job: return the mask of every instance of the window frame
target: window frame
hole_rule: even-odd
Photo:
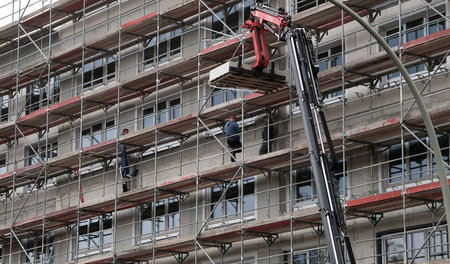
[[[417,14],[410,16],[403,20],[401,27],[401,46],[407,42],[415,40],[419,38],[427,36],[431,34],[436,33],[430,31],[431,26],[436,26],[436,32],[442,30],[446,30],[445,24],[445,20],[438,14],[429,14],[424,11]],[[398,32],[399,28],[398,24],[390,23],[386,25],[381,27],[384,37],[386,41],[391,48],[398,47],[399,39],[398,41],[399,36]],[[408,73],[413,76],[422,74],[428,72],[424,64],[420,64],[413,66],[407,68]],[[390,82],[395,82],[399,80],[399,72],[395,72],[386,75],[383,79],[385,80],[384,85],[389,86]],[[413,32],[417,32],[417,30],[422,30],[422,37],[414,36],[417,37],[409,41],[408,38],[409,34]],[[396,38],[395,45],[389,44],[389,41]],[[422,19],[421,25],[414,25],[412,24]],[[440,10],[444,7],[439,5],[438,10]],[[382,50],[381,45],[378,49]],[[441,13],[445,15],[445,11]],[[443,29],[439,27],[443,25]],[[393,34],[387,34],[391,32]]]
[[[380,241],[377,245],[377,249],[379,253],[379,257],[377,259],[377,263],[382,264],[393,263],[387,259],[389,255],[398,254],[401,258],[395,261],[403,263],[403,244],[404,234],[402,230],[397,230],[389,232],[384,232],[380,234],[376,234]],[[423,251],[423,259],[418,259],[419,262],[435,260],[449,259],[448,246],[445,250],[446,245],[445,244],[447,240],[448,232],[445,226],[439,226],[435,232],[439,232],[441,237],[441,243],[432,245],[429,243],[433,240],[431,238],[426,244],[426,246],[420,251]],[[434,227],[434,226],[426,225],[428,226],[416,227],[407,230],[407,237],[408,259],[409,260],[415,255],[417,250],[418,250]],[[387,240],[392,240],[394,239],[400,239],[401,243],[401,251],[395,251],[389,254]],[[430,250],[437,247],[445,248],[439,252],[447,252],[447,254],[441,254],[442,258],[436,258],[436,255],[431,254]],[[416,245],[410,243],[418,242],[413,239],[415,234],[421,234],[423,239]]]
[[[343,65],[344,54],[343,49],[341,43],[334,43],[327,45],[327,48],[318,47],[317,59],[317,65],[319,65],[319,71],[322,71]],[[343,90],[339,90],[339,91],[328,94],[324,97],[324,103],[331,103],[335,102],[335,99],[344,96]],[[325,65],[325,68],[321,69],[321,65]],[[335,61],[336,63],[332,63]]]
[[[314,203],[317,199],[317,189],[315,185],[314,177],[311,166],[304,167],[298,168],[293,171],[295,175],[292,175],[294,184],[294,195],[293,199],[295,199],[296,205],[299,206],[307,204]],[[334,174],[337,179],[338,177],[337,185],[340,197],[343,197],[345,193],[349,199],[349,192],[344,192],[344,188],[348,189],[348,185],[349,177],[346,170],[347,175],[343,176],[343,169],[344,163],[347,169],[348,167],[348,162],[344,162],[343,160],[338,160],[338,163],[336,171]],[[298,194],[299,194],[298,189],[298,185],[307,186],[306,182],[310,182],[310,187],[311,191],[310,199],[307,198],[299,201]],[[308,170],[310,173],[310,180],[298,182],[298,172],[302,170]]]
[[[225,185],[222,186],[220,185],[209,188],[209,200],[210,204],[209,208],[209,212],[211,212],[211,220],[217,220],[224,219],[228,221],[232,219],[238,218],[241,211],[240,204],[241,180],[237,180],[229,184],[235,185],[229,187],[227,192],[221,202],[219,206],[217,206],[215,211],[211,211],[221,196],[226,187]],[[246,215],[256,215],[256,211],[257,201],[256,197],[257,191],[256,177],[254,176],[252,177],[244,178],[243,188],[244,188],[243,192],[244,194],[243,198],[244,212],[242,212]],[[231,194],[230,191],[231,188],[236,188],[235,195]],[[233,202],[236,206],[234,212],[231,212],[233,206]],[[246,208],[246,203],[251,204],[251,208]],[[253,190],[249,192],[249,188]],[[220,192],[214,190],[220,190]],[[214,193],[218,193],[215,196]]]
[[[86,128],[83,129],[81,133],[82,133],[81,142],[79,142],[79,146],[81,146],[81,149],[91,146],[116,138],[116,133],[115,118],[112,118],[107,120],[100,123],[90,124],[90,126]],[[93,136],[97,136],[95,135],[100,135],[100,140],[98,140]],[[85,140],[89,140],[89,143],[85,146],[84,144]],[[93,142],[95,141],[93,140],[97,141],[99,142]]]
[[[249,91],[241,91],[229,89],[224,89],[209,87],[210,96],[209,103],[208,105],[212,107],[213,106],[219,105],[226,102],[234,100],[238,98],[244,98],[249,95],[253,93]],[[218,102],[215,102],[215,101],[217,97]]]
[[[45,151],[47,147],[47,159],[53,158],[58,156],[58,141],[57,139],[53,139],[48,142],[47,146],[45,144],[41,146],[42,145],[33,145],[33,148],[29,147],[26,147],[25,160],[25,166],[30,166],[39,163],[39,158],[38,160],[37,155],[40,155],[40,157],[44,162],[46,159],[46,155]],[[35,149],[37,152],[36,154],[34,151]]]
[[[155,111],[156,105],[154,101],[152,104],[145,104],[145,106],[139,109],[141,118],[138,124],[138,127],[145,128],[157,125],[168,121],[173,120],[182,116],[182,97],[172,97],[158,103],[158,111],[156,114]],[[146,125],[147,121],[149,123]],[[148,112],[146,115],[146,111]]]
[[[79,232],[78,241],[77,240],[77,233],[75,228],[72,233],[71,231],[72,237],[71,241],[72,243],[72,259],[74,259],[77,253],[79,258],[81,258],[93,255],[101,254],[103,252],[111,251],[113,242],[112,239],[112,235],[113,227],[112,229],[113,213],[110,214],[106,214],[101,217],[97,216],[87,219],[80,221],[79,227],[80,231],[82,227],[86,226],[86,232]],[[79,244],[82,237],[86,237],[87,247],[81,248]],[[98,245],[90,245],[95,238],[94,236],[97,236]],[[94,229],[94,225],[91,229],[91,225],[96,224],[94,223],[98,223],[98,230]],[[105,237],[109,237],[109,241],[105,242]],[[78,245],[78,253],[74,251],[77,249],[77,243]]]
[[[60,77],[61,76],[57,75],[50,78],[50,83],[48,86],[48,78],[43,78],[39,79],[37,83],[27,86],[26,91],[26,95],[25,110],[25,114],[28,115],[36,111],[44,108],[56,103],[60,102]],[[48,99],[49,104],[47,106],[47,97]]]
[[[414,139],[404,142],[404,165],[403,170],[406,177],[405,182],[414,182],[432,179],[437,173],[436,165],[433,156],[429,150],[416,139]],[[401,144],[396,144],[389,147],[386,152],[385,157],[388,162],[386,166],[386,172],[387,186],[395,186],[402,183],[401,173],[402,173],[401,163],[403,158],[401,155]],[[444,162],[449,162],[450,158],[450,134],[438,135],[438,140],[444,160]],[[425,156],[426,166],[424,170],[421,169],[420,172],[411,171],[417,167],[411,167],[411,163],[416,157]],[[418,147],[423,148],[425,152],[411,154],[411,149],[417,150]],[[426,146],[430,147],[429,137],[425,137],[420,140],[425,141]],[[391,169],[395,169],[394,165],[399,167],[400,172],[392,173]],[[419,173],[426,176],[414,178],[411,176]],[[390,156],[393,150],[400,152],[394,157]],[[411,143],[417,144],[417,147],[411,147]],[[447,167],[445,171],[450,171]],[[441,145],[442,142],[447,145]],[[395,174],[394,177],[390,175]]]
[[[249,18],[250,14],[250,8],[253,4],[253,0],[244,0],[244,3],[240,2],[233,5],[234,6],[226,7],[216,12],[216,14],[220,19],[220,20],[215,16],[211,16],[208,23],[210,27],[209,35],[212,42],[214,42],[218,40],[222,40],[225,36],[229,35],[233,35],[224,24],[224,23],[235,33],[239,32],[242,28],[241,25]],[[237,16],[237,22],[235,20]]]
[[[5,174],[8,172],[8,165],[6,157],[6,154],[0,154],[0,175]]]
[[[0,123],[7,122],[9,121],[9,112],[10,100],[9,95],[4,95],[0,97],[1,102],[0,117]]]
[[[283,263],[288,264],[288,263],[297,264],[308,264],[325,263],[329,263],[330,261],[328,254],[328,248],[326,247],[317,247],[319,248],[305,249],[299,250],[294,252],[289,262],[290,255],[290,251],[283,250]]]
[[[81,79],[83,89],[87,89],[107,84],[109,80],[115,78],[116,72],[116,62],[117,58],[115,54],[112,54],[84,64],[84,68],[82,68],[83,74],[82,81]],[[102,76],[96,77],[95,75],[99,74]]]
[[[175,196],[165,199],[156,201],[156,204],[150,203],[144,203],[137,208],[138,213],[137,216],[139,220],[137,224],[138,225],[136,229],[138,233],[136,237],[143,243],[151,242],[153,231],[153,208],[156,207],[156,222],[155,226],[157,230],[156,233],[158,237],[156,239],[158,240],[163,238],[167,238],[180,235],[181,226],[181,198],[177,196]],[[144,216],[145,212],[148,217]]]
[[[295,13],[300,13],[308,10],[325,3],[328,2],[325,0],[297,0],[294,4],[293,3],[294,7],[293,9]],[[303,8],[302,7],[303,2],[308,2],[305,4],[309,5],[307,7]]]
[[[159,54],[157,54],[157,47],[156,36],[146,41],[142,46],[142,63],[144,66],[144,68],[149,68],[153,66],[156,62],[157,55],[159,55],[158,58],[159,63],[163,63],[175,58],[182,57],[183,37],[183,30],[180,28],[178,28],[173,30],[159,35]],[[165,52],[162,53],[161,49],[165,49]],[[153,52],[153,55],[149,54]]]
[[[20,253],[19,262],[24,264],[39,263],[43,260],[51,258],[50,254],[53,250],[51,248],[55,246],[54,243],[56,239],[55,234],[50,234],[45,236],[45,242],[44,247],[45,253],[41,253],[42,245],[41,246],[42,240],[41,236],[26,238],[22,239],[21,242],[24,246],[28,255],[32,258],[33,262],[29,262],[26,253],[22,251]],[[1,254],[0,257],[0,263],[2,263],[1,260]],[[30,241],[32,241],[32,245],[30,245]],[[32,251],[32,255],[28,254]],[[39,256],[39,258],[35,257]]]

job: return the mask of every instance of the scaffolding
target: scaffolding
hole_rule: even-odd
[[[5,25],[0,28],[0,90],[2,102],[0,117],[0,215],[1,263],[183,263],[327,263],[321,220],[314,193],[314,184],[308,169],[309,158],[283,43],[268,36],[273,71],[261,80],[245,69],[252,63],[253,49],[251,37],[239,24],[248,18],[251,0],[181,0],[177,1],[75,0],[16,0],[0,6],[0,10],[13,10],[0,20]],[[318,75],[322,93],[328,97],[326,113],[339,160],[339,189],[358,263],[416,262],[449,258],[441,191],[420,115],[393,63],[371,38],[346,15],[327,1],[289,0],[270,4],[287,8],[294,24],[308,26],[315,35],[317,57],[321,70]],[[448,65],[450,30],[448,1],[379,1],[349,0],[344,2],[385,34],[389,43],[414,76],[442,144],[444,160],[449,169],[449,109]],[[236,158],[227,146],[224,125],[230,115],[236,115],[241,129],[242,148]],[[266,115],[277,131],[270,144],[274,150],[258,156],[261,130],[269,128],[260,119]],[[209,72],[220,65],[228,65],[230,73],[218,83],[208,82]],[[122,176],[124,149],[137,176],[127,178]],[[419,230],[425,235],[418,245],[412,236]],[[239,89],[251,83],[252,90]]]

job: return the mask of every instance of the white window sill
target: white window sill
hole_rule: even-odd
[[[179,232],[173,232],[175,233],[170,233],[162,235],[156,236],[155,239],[157,241],[179,237]],[[141,245],[144,244],[150,243],[154,240],[151,238],[147,238],[149,239],[145,239],[141,240]]]
[[[236,224],[241,223],[241,221],[238,217],[238,219],[233,219],[223,222],[216,223],[208,225],[207,227],[208,231],[210,229],[214,229],[222,227],[224,227]],[[243,221],[244,223],[250,221],[256,220],[256,216],[254,214],[249,216],[244,217]]]
[[[101,251],[99,250],[95,250],[91,251],[81,254],[78,255],[79,260],[81,258],[89,257],[95,255],[97,255],[103,253],[107,253],[112,251],[112,247],[107,247],[109,248],[105,248]]]

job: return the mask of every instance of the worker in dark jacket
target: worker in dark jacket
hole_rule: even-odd
[[[260,148],[259,153],[259,155],[261,155],[269,153],[272,149],[272,145],[274,137],[274,128],[271,121],[268,116],[264,116],[263,120],[264,120],[265,125],[262,131],[262,137],[263,141]]]
[[[131,179],[130,172],[129,163],[131,158],[127,155],[126,146],[127,145],[123,144],[121,146],[121,172],[122,182],[123,192],[126,192],[130,190],[130,177]],[[124,135],[128,134],[129,130],[125,128],[126,129],[123,129],[122,135]]]
[[[228,121],[225,126],[225,131],[227,138],[228,147],[229,147],[231,154],[232,152],[231,162],[234,162],[236,158],[236,153],[242,152],[241,151],[242,145],[240,141],[240,136],[241,130],[239,126],[236,121],[236,117],[233,115],[231,115]]]

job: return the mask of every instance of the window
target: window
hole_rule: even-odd
[[[296,170],[295,173],[295,191],[297,202],[309,201],[313,200],[313,183],[311,167],[307,167],[305,168],[301,168]]]
[[[154,126],[155,122],[155,118],[154,111],[153,107],[150,107],[143,109],[143,128]]]
[[[283,263],[288,264],[288,263],[297,264],[313,264],[330,263],[330,258],[329,260],[327,248],[317,248],[319,249],[304,250],[297,252],[295,252],[292,256],[292,260],[290,263],[288,259],[289,259],[290,254],[289,253],[285,251],[283,255]]]
[[[82,148],[83,148],[108,140],[115,138],[115,125],[114,120],[112,120],[105,123],[96,124],[91,127],[87,128],[82,131]]]
[[[327,50],[319,53],[318,56],[317,62],[319,67],[319,71],[321,71],[338,66],[342,66],[342,46],[340,45],[335,47],[334,47]],[[326,97],[329,98],[335,97],[341,95],[342,95],[342,91],[338,91],[327,95]]]
[[[44,247],[42,247],[42,237],[37,237],[22,239],[21,242],[25,249],[27,253],[22,252],[20,256],[20,263],[52,263],[54,254],[54,242],[55,238],[54,235],[47,235],[44,240]]]
[[[297,169],[294,173],[295,187],[295,193],[297,202],[302,202],[314,200],[316,199],[316,188],[314,183],[314,179],[311,167],[305,167]],[[344,195],[344,188],[347,188],[344,185],[344,180],[343,169],[344,163],[341,159],[334,170],[334,174],[339,192],[339,195]]]
[[[388,151],[389,165],[388,172],[389,170],[389,183],[396,183],[402,181],[402,172],[406,176],[406,180],[416,180],[430,177],[430,164],[432,168],[433,174],[437,173],[435,160],[424,145],[429,146],[429,140],[426,138],[422,138],[421,142],[417,140],[413,140],[405,143],[404,148],[404,153],[405,157],[402,169],[402,152],[401,145],[399,144],[391,146]],[[438,136],[438,140],[441,150],[444,162],[449,163],[449,139],[448,134]]]
[[[156,216],[154,224],[156,233],[160,233],[169,231],[179,227],[180,223],[180,202],[178,197],[173,197],[168,199],[157,201],[154,206],[155,206],[155,214]],[[141,235],[143,236],[152,234],[153,226],[153,219],[152,208],[153,204],[149,203],[146,203],[140,206],[141,230]]]
[[[8,95],[4,95],[2,96],[1,97],[1,107],[0,118],[0,122],[7,122],[9,118],[8,116],[9,110],[9,97]]]
[[[434,16],[419,18],[420,19],[411,20],[407,22],[401,26],[402,34],[401,44],[412,41],[437,32],[445,29],[445,20],[439,15],[434,15]],[[394,27],[396,28],[391,28],[385,31],[386,39],[387,42],[390,47],[397,47],[399,44],[399,27]],[[409,74],[413,74],[425,71],[425,64],[420,64],[407,68]],[[394,73],[388,74],[387,79],[391,79],[399,77],[399,71]]]
[[[220,104],[224,102],[232,100],[237,98],[237,92],[236,90],[232,90],[224,89],[226,90],[218,89],[213,89],[211,95],[211,104],[212,106]]]
[[[165,101],[161,101],[158,105],[158,113],[159,114],[155,115],[154,110],[154,106],[144,108],[142,113],[143,117],[143,128],[149,127],[155,125],[155,116],[157,117],[157,124],[163,123],[181,116],[181,103],[180,98],[176,98],[171,100]]]
[[[240,211],[240,204],[239,195],[240,181],[232,182],[225,195],[225,201],[220,201],[217,206],[215,210],[213,211],[212,218],[219,218],[224,216],[227,218],[236,217]],[[253,176],[252,178],[244,179],[243,186],[243,191],[244,195],[243,200],[243,213],[252,212],[255,208],[255,179]],[[218,201],[226,187],[224,186],[220,186],[216,187],[211,187],[211,211],[214,207]]]
[[[7,168],[6,159],[7,158],[3,157],[1,158],[0,159],[0,175],[3,174],[5,174],[7,172]],[[1,253],[0,255],[1,257]]]
[[[297,13],[301,12],[319,5],[322,4],[326,2],[325,0],[297,0],[296,3],[297,9]]]
[[[408,251],[407,253],[408,263],[420,263],[426,261],[448,259],[448,246],[446,245],[447,237],[447,232],[445,228],[438,228],[425,245],[423,249],[419,253],[414,261],[415,262],[410,262],[424,243],[426,239],[433,229],[431,228],[416,229],[407,232],[406,241]],[[381,235],[381,251],[382,255],[379,259],[379,263],[404,263],[403,259],[404,255],[404,242],[403,233],[396,233],[392,234]]]
[[[99,249],[104,246],[109,245],[113,242],[112,239],[112,215],[106,215],[102,217],[96,217],[89,219],[80,221],[79,227],[78,246],[78,251],[88,251],[97,250],[96,252],[100,253]],[[76,229],[74,229],[72,235],[76,239]],[[76,243],[73,244],[76,245]]]
[[[83,70],[83,87],[88,88],[98,84],[104,83],[108,80],[115,77],[115,67],[116,55],[111,55],[106,58],[101,58],[94,61],[85,64]]]
[[[234,33],[240,30],[241,26],[246,21],[241,21],[241,16],[242,18],[241,12],[244,12],[244,20],[247,20],[250,16],[250,8],[253,4],[253,0],[245,0],[243,4],[243,9],[242,7],[242,3],[239,3],[225,9],[216,13],[217,17],[212,15],[211,27],[212,31],[211,38],[214,39],[222,37],[221,33],[232,34],[228,29],[229,27]],[[226,23],[227,27],[223,24]]]
[[[438,15],[434,15],[436,16],[432,16],[429,18],[428,31],[428,35],[441,31],[445,30],[445,21],[442,16]],[[446,13],[442,14],[445,15],[445,14]]]
[[[252,93],[248,91],[239,92],[241,91],[232,90],[230,89],[226,89],[210,88],[212,89],[211,94],[211,106],[219,105],[220,104],[227,101],[230,101],[239,97],[244,97]]]
[[[163,33],[159,35],[159,61],[162,62],[167,60],[167,59],[175,57],[181,55],[181,39],[182,29],[177,29],[167,33]],[[155,59],[157,56],[156,38],[152,38],[151,40],[147,41],[144,50],[144,64],[146,65],[150,64],[155,63]]]
[[[27,115],[37,110],[47,107],[47,99],[49,104],[53,104],[59,102],[60,88],[60,80],[58,75],[54,77],[50,78],[50,85],[48,85],[48,79],[44,78],[39,80],[34,84],[28,87],[27,86],[26,102],[25,109]],[[2,107],[3,110],[3,104]]]
[[[32,165],[36,164],[40,162],[40,159],[45,162],[46,158],[46,148],[47,150],[47,158],[52,158],[57,157],[58,153],[58,142],[52,142],[47,145],[47,148],[45,145],[40,147],[36,146],[33,147],[28,149],[28,156],[26,160],[28,161],[28,164],[25,165]],[[39,153],[35,153],[36,150]]]

